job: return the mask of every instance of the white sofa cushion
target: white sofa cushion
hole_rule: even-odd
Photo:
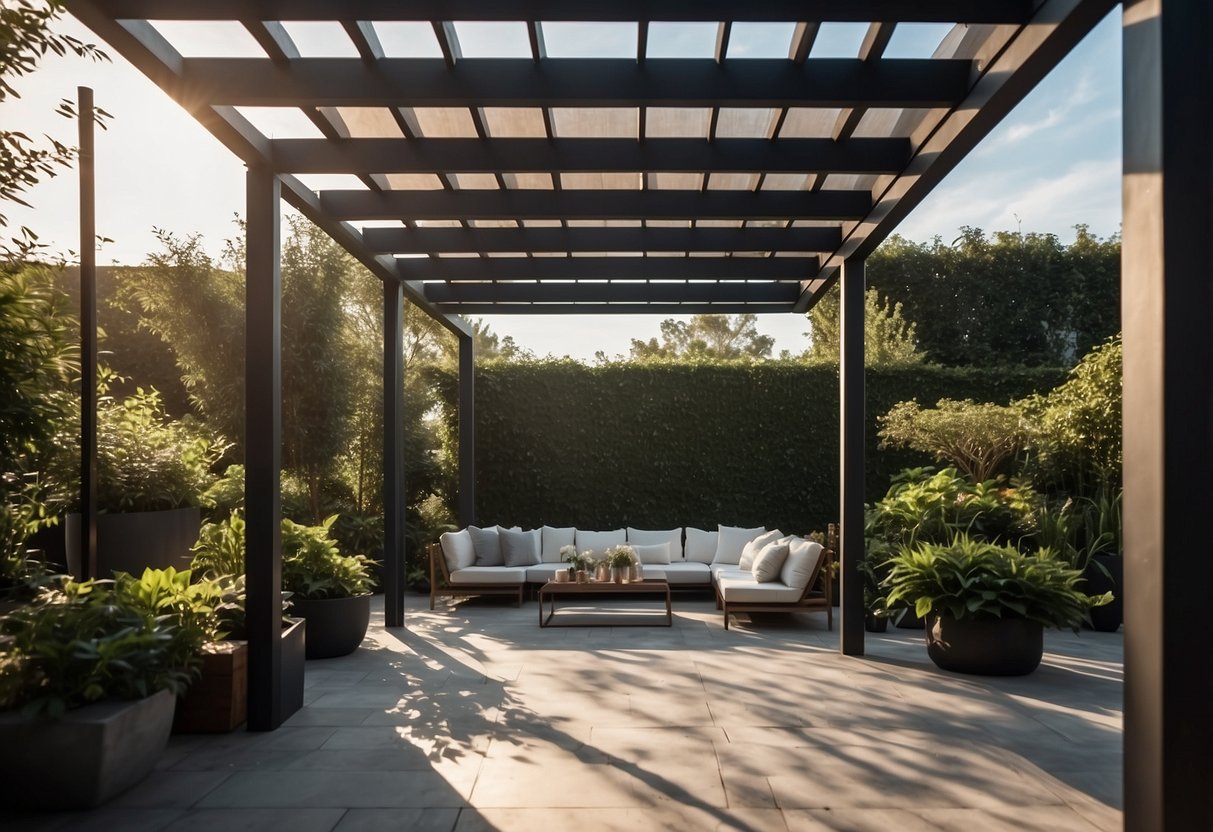
[[[752,571],[745,571],[740,569],[737,565],[727,564],[711,564],[710,569],[713,580],[717,582],[722,579],[726,578],[745,579],[753,580]]]
[[[568,568],[567,564],[559,563],[542,563],[526,569],[526,579],[528,583],[545,583],[555,578],[556,570]]]
[[[472,566],[475,562],[475,552],[470,533],[466,529],[455,532],[447,532],[442,534],[439,539],[448,572],[452,572]]]
[[[748,528],[732,527],[721,525],[717,528],[719,534],[716,552],[712,562],[722,564],[738,564],[740,560],[745,545],[766,532],[765,527]]]
[[[691,527],[686,527],[686,537],[685,560],[707,564],[712,563],[717,549],[718,539],[718,531],[707,531]]]
[[[543,563],[561,563],[560,549],[565,546],[575,545],[575,535],[576,531],[575,527],[559,528],[544,525],[542,529],[542,547],[541,551]]]
[[[751,577],[747,578],[726,578],[718,582],[722,598],[729,603],[794,603],[801,599],[802,589],[791,588],[781,582],[759,583]]]
[[[790,542],[788,555],[781,569],[781,581],[799,592],[804,590],[821,560],[824,550],[821,544],[797,538]]]
[[[516,585],[526,581],[527,572],[525,568],[471,566],[451,573],[451,584],[473,584]]]
[[[752,568],[752,575],[758,583],[769,583],[780,579],[781,571],[790,551],[790,542],[785,538],[768,543],[763,547],[755,558]]]
[[[633,543],[629,543],[642,564],[662,565],[671,563],[671,548],[669,542],[659,544],[641,545]]]
[[[783,533],[779,530],[775,529],[762,534],[745,544],[738,562],[739,569],[743,571],[750,571],[759,552],[768,544],[784,537]]]
[[[508,567],[529,567],[541,563],[541,531],[538,529],[526,531],[519,531],[508,529],[499,529],[499,537],[504,565]]]
[[[710,584],[711,574],[707,564],[691,561],[677,561],[644,569],[645,578],[655,577],[658,572],[664,573],[665,578],[670,585]]]
[[[625,529],[620,528],[612,531],[590,531],[577,529],[575,535],[575,545],[579,552],[589,550],[600,556],[608,548],[618,545],[625,545],[627,541]]]
[[[504,564],[499,535],[499,527],[497,526],[483,528],[470,525],[467,530],[471,536],[472,542],[475,552],[475,566],[500,566]]]
[[[628,527],[626,530],[628,543],[637,546],[655,545],[668,542],[670,546],[670,561],[679,561],[683,559],[683,531],[681,527],[669,530],[644,530]]]

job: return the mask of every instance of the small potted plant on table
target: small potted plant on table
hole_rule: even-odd
[[[623,583],[637,579],[636,563],[637,563],[635,550],[630,546],[623,544],[608,548],[604,553],[604,558],[611,571],[611,578],[616,583]]]
[[[1037,669],[1043,654],[1043,627],[1079,629],[1092,607],[1110,602],[1110,594],[1092,597],[1077,589],[1083,574],[1045,548],[1033,556],[1022,555],[1012,547],[974,541],[966,535],[957,535],[950,544],[922,544],[904,547],[890,561],[891,569],[886,582],[889,605],[908,604],[925,619],[928,654],[938,667],[951,671],[983,675],[1025,675]]]
[[[590,551],[579,553],[573,545],[567,545],[559,549],[562,561],[568,563],[573,575],[573,580],[583,583],[588,580],[588,571],[594,563]]]

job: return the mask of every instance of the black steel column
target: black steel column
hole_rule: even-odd
[[[471,335],[459,335],[459,491],[458,508],[459,522],[464,527],[475,523],[475,483],[476,479],[475,456],[474,339]]]
[[[247,174],[245,464],[247,619],[249,643],[248,730],[273,730],[291,714],[284,713],[281,700],[281,532],[280,477],[282,434],[281,429],[281,372],[280,182],[270,170],[250,167]]]
[[[864,623],[863,580],[858,566],[864,555],[865,444],[864,311],[865,276],[863,258],[855,258],[844,261],[840,283],[840,543],[841,594],[840,605],[841,632],[840,645],[843,655],[861,656],[864,652]]]
[[[1124,332],[1125,729],[1124,762],[1125,829],[1142,831],[1213,829],[1213,652],[1203,640],[1209,613],[1208,594],[1213,581],[1213,526],[1207,518],[1213,501],[1213,100],[1213,12],[1209,3],[1186,0],[1131,0],[1123,6],[1124,144],[1122,283],[1122,317]]]
[[[97,505],[96,469],[97,465],[97,332],[96,265],[94,121],[94,97],[92,88],[78,87],[79,170],[80,192],[80,298],[81,426],[80,509],[81,513],[80,564],[80,579],[97,577],[96,547]]]
[[[388,280],[383,283],[384,290],[383,441],[384,564],[385,626],[396,627],[404,625],[404,567],[405,515],[403,409],[403,288],[399,282]]]

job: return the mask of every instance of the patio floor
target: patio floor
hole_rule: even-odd
[[[347,658],[308,662],[306,707],[275,733],[175,738],[150,779],[99,811],[4,819],[5,830],[279,830],[299,832],[370,830],[790,830],[1108,830],[1121,828],[1122,636],[1100,633],[1047,632],[1044,664],[1030,677],[1006,679],[967,677],[937,671],[927,658],[920,630],[867,636],[868,657],[843,659],[822,614],[745,617],[726,633],[710,600],[676,596],[674,628],[539,629],[534,601],[520,609],[476,601],[431,614],[426,599],[410,597],[406,630],[383,630],[380,598],[366,646]]]

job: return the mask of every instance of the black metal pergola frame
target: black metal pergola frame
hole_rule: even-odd
[[[697,0],[515,0],[66,0],[68,9],[183,106],[248,165],[247,512],[250,649],[250,728],[270,730],[286,718],[278,706],[279,471],[280,467],[279,204],[283,199],[329,233],[384,283],[386,621],[403,625],[402,303],[412,302],[457,334],[460,346],[460,517],[474,520],[473,343],[464,314],[705,313],[802,313],[841,280],[841,465],[842,653],[863,654],[862,594],[856,565],[863,554],[863,260],[964,156],[1116,5],[1112,0]],[[1213,650],[1196,657],[1181,639],[1205,623],[1201,594],[1213,583],[1213,529],[1191,519],[1207,513],[1213,467],[1213,303],[1210,298],[1213,171],[1211,14],[1201,0],[1134,0],[1125,6],[1125,207],[1124,246],[1126,555],[1126,825],[1133,830],[1212,827]],[[636,55],[609,59],[549,58],[545,43],[546,20],[635,23]],[[238,22],[265,55],[257,58],[184,57],[152,22],[166,20]],[[526,26],[528,58],[464,57],[456,24],[461,21],[518,21]],[[713,58],[648,58],[650,24],[667,21],[707,21],[718,26]],[[729,56],[732,26],[761,20],[795,23],[786,58],[748,60]],[[412,20],[430,26],[441,57],[386,57],[375,23]],[[909,22],[957,23],[931,58],[884,58],[896,25]],[[283,21],[338,23],[356,57],[303,57]],[[304,113],[321,138],[270,138],[253,126],[243,107],[285,107]],[[823,21],[867,22],[867,34],[854,58],[814,58],[811,51]],[[333,172],[356,177],[362,188],[314,192],[302,180]]]

